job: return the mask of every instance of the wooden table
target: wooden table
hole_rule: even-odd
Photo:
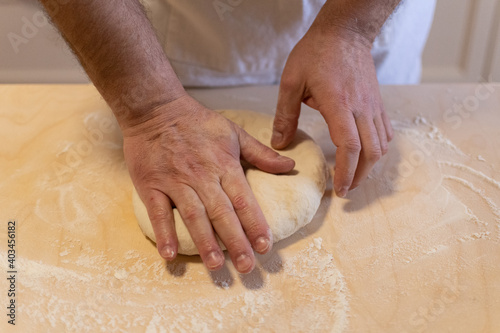
[[[177,331],[198,332],[225,331],[238,332],[302,331],[307,332],[500,332],[500,130],[500,85],[477,85],[382,86],[383,100],[396,130],[389,154],[381,160],[363,185],[343,199],[335,197],[330,183],[317,214],[310,224],[291,237],[277,244],[270,255],[258,256],[258,267],[249,275],[239,276],[230,263],[217,273],[207,273],[198,257],[181,257],[168,265],[158,256],[154,245],[143,236],[136,222],[131,203],[132,185],[123,160],[121,135],[111,113],[92,85],[0,85],[0,266],[11,280],[0,279],[1,303],[5,313],[0,323],[0,332],[98,332],[173,332]],[[193,96],[211,108],[249,109],[273,114],[278,87],[245,87],[241,88],[191,91]],[[304,107],[299,126],[313,136],[322,147],[333,173],[334,149],[322,118],[314,111]],[[15,327],[8,324],[7,307],[15,299]],[[15,261],[9,263],[8,240],[15,238]],[[8,233],[9,221],[15,221],[15,234]],[[8,297],[7,292],[14,286],[16,298]]]

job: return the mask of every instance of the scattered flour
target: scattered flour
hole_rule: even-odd
[[[468,181],[464,179],[457,177],[448,175],[444,175],[443,178],[446,179],[452,180],[461,184],[465,186],[478,195],[491,209],[491,210],[495,216],[498,223],[500,223],[500,211],[498,207],[493,201],[492,199],[485,195],[484,190],[475,186],[475,185]]]
[[[63,250],[56,255],[63,267],[18,257],[20,275],[18,283],[20,295],[29,296],[30,302],[19,302],[19,316],[29,328],[43,328],[47,331],[72,331],[85,332],[108,331],[189,332],[237,331],[242,332],[290,331],[325,332],[341,332],[347,329],[349,317],[349,295],[344,278],[335,265],[333,256],[324,245],[322,237],[316,237],[301,251],[271,257],[251,274],[243,277],[234,276],[228,271],[209,276],[199,263],[176,263],[167,265],[157,258],[147,258],[135,250],[126,251],[120,260],[110,260],[106,253],[91,251],[74,252],[79,248],[72,243],[61,243]],[[466,191],[490,208],[498,229],[496,233],[500,238],[500,211],[497,203],[500,183],[483,172],[465,165],[466,155],[425,118],[419,115],[411,121],[394,123],[395,130],[422,150],[429,148],[429,160],[439,166],[440,178],[435,180],[435,189],[412,197],[410,202],[418,217],[423,216],[433,199],[442,204],[428,220],[420,221],[409,215],[409,223],[398,215],[409,211],[408,207],[402,207],[385,220],[394,223],[388,230],[397,230],[400,234],[391,234],[387,241],[367,246],[355,253],[349,254],[349,259],[366,263],[367,271],[389,269],[383,263],[403,263],[406,270],[425,256],[438,256],[454,246],[495,239],[494,223],[479,219],[470,208],[469,202],[461,202],[450,191],[446,191],[443,181],[461,184]],[[76,197],[74,193],[85,189],[69,186],[52,187],[52,196],[45,199],[72,210],[46,210],[47,205],[41,196],[33,212],[44,223],[66,222],[60,226],[92,234],[95,229],[87,226],[97,220],[87,212],[101,213],[106,211],[106,205],[99,203],[110,201],[91,197],[95,192]],[[355,240],[356,232],[342,234],[339,247]],[[382,183],[378,174],[371,174],[369,181]],[[370,212],[374,222],[378,221],[376,209],[372,205]],[[422,222],[421,233],[416,232],[415,222]],[[6,253],[0,250],[0,261],[6,262]],[[449,228],[461,223],[462,228],[451,232]],[[357,224],[354,218],[347,224],[355,228]],[[399,294],[408,295],[410,289],[403,289]],[[96,120],[89,115],[84,124]],[[4,291],[6,280],[2,279],[0,286]],[[383,235],[382,230],[373,229],[374,236],[378,232]],[[71,146],[64,146],[61,152],[67,151]],[[39,187],[45,189],[47,184],[39,183]],[[383,291],[378,299],[384,298]]]
[[[444,251],[449,249],[449,246],[443,245],[439,245],[429,250],[424,252],[424,254],[434,254],[439,252]]]
[[[488,239],[490,234],[490,232],[476,232],[478,233],[474,233],[468,236],[465,236],[458,239],[461,242],[474,240],[481,239]]]
[[[313,239],[314,245],[315,246],[317,250],[321,250],[322,246],[322,241],[323,241],[321,237],[318,237]]]
[[[129,274],[126,270],[122,268],[123,269],[117,269],[114,275],[114,277],[120,280],[126,279],[127,278]]]
[[[500,182],[499,182],[492,178],[487,176],[483,173],[463,164],[446,161],[441,161],[437,162],[441,165],[444,165],[456,168],[470,173],[477,177],[482,181],[486,182],[495,187],[495,188],[500,190]]]
[[[234,331],[242,332],[297,331],[342,332],[347,327],[349,306],[346,286],[342,276],[333,263],[333,255],[321,248],[322,238],[315,238],[305,249],[286,257],[273,256],[259,268],[249,275],[241,277],[244,287],[235,283],[231,274],[221,273],[211,281],[201,264],[185,269],[181,279],[176,277],[176,268],[169,271],[161,260],[156,260],[152,263],[133,250],[126,252],[121,260],[108,261],[103,253],[90,254],[84,253],[79,256],[70,268],[63,268],[22,258],[18,259],[19,270],[24,273],[19,282],[20,294],[29,295],[31,302],[20,302],[19,313],[26,325],[58,331],[72,331],[85,332],[147,329],[146,332],[201,332]],[[101,268],[93,274],[87,272],[97,266]],[[0,252],[0,260],[6,260],[5,253]]]

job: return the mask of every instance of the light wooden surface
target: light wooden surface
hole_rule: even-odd
[[[238,275],[229,262],[221,272],[209,274],[196,257],[182,257],[167,265],[160,259],[153,244],[144,237],[137,226],[131,204],[131,184],[123,160],[120,134],[109,110],[92,86],[0,86],[0,266],[7,272],[7,221],[16,220],[17,315],[15,328],[9,325],[4,313],[0,325],[0,332],[86,331],[163,332],[258,331],[415,332],[500,332],[500,164],[500,86],[453,85],[443,86],[383,87],[382,92],[386,107],[396,130],[389,154],[379,162],[367,181],[345,199],[336,198],[329,185],[314,221],[295,235],[277,244],[271,254],[259,257],[258,269],[246,276]],[[209,107],[249,109],[272,114],[277,95],[277,87],[248,87],[231,89],[191,91],[193,95]],[[299,125],[321,144],[333,173],[334,149],[322,118],[312,110],[305,108]],[[1,304],[7,306],[8,280],[0,279]]]

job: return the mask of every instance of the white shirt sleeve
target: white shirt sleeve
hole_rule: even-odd
[[[273,84],[278,82],[289,52],[306,32],[325,1],[319,0],[147,0],[150,12],[150,17],[162,43],[167,56],[184,86],[194,87],[207,86],[226,86],[256,84]],[[383,33],[374,44],[373,54],[381,83],[415,83],[420,77],[420,58],[432,20],[434,0],[406,0],[384,27]]]

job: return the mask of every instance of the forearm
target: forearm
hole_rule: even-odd
[[[153,29],[138,0],[72,0],[57,7],[51,6],[53,0],[40,0],[56,25],[79,59],[86,72],[117,117],[121,126],[143,121],[148,118],[148,112],[158,106],[172,101],[186,93],[171,67],[155,34]]]
[[[350,32],[356,33],[364,38],[371,44],[379,33],[383,25],[387,19],[402,0],[328,0],[322,8],[317,17],[313,25],[314,26],[324,31],[344,29]]]

